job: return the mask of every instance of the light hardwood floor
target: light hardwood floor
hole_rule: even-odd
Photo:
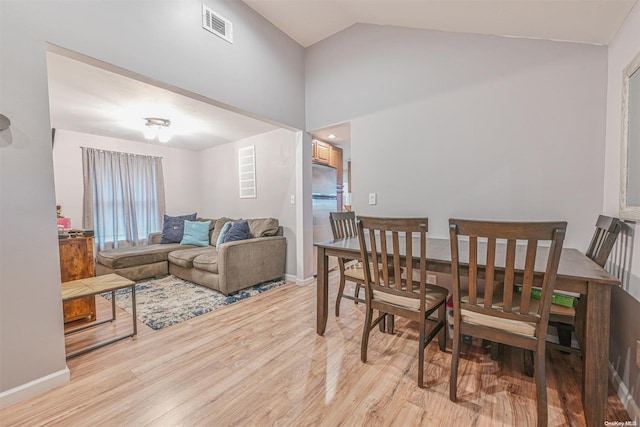
[[[425,389],[417,388],[417,331],[414,326],[398,318],[394,336],[372,330],[367,364],[360,362],[361,327],[364,319],[363,306],[343,299],[340,318],[330,315],[325,336],[315,334],[315,285],[299,286],[292,283],[160,331],[153,331],[140,322],[138,336],[67,361],[72,376],[69,384],[0,411],[1,426],[130,426],[227,426],[375,425],[422,426],[526,426],[535,424],[535,387],[532,380],[522,374],[522,351],[506,348],[501,362],[492,362],[486,348],[471,346],[464,349],[459,372],[458,403],[448,400],[450,351],[440,353],[435,339],[426,350]],[[580,364],[577,357],[549,351],[547,369],[550,426],[583,426],[584,419],[580,395]],[[621,421],[630,419],[611,387],[609,393],[608,420]],[[108,327],[100,334],[84,333],[67,337],[69,351],[112,333]],[[119,311],[119,332],[131,327],[131,318]],[[99,318],[110,315],[110,305],[104,299],[98,303]],[[330,277],[330,302],[335,300],[337,277],[333,272]]]

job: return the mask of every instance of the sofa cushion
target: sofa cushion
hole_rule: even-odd
[[[248,219],[247,221],[249,225],[251,238],[274,236],[277,234],[279,226],[279,221],[274,218],[261,218],[257,219]]]
[[[192,246],[182,246],[176,242],[171,244],[160,244],[113,249],[100,251],[97,255],[97,262],[109,268],[115,269],[131,267],[163,261],[167,261],[168,255],[170,252],[182,249],[186,250]]]
[[[217,250],[215,251],[211,251],[198,255],[193,261],[193,265],[196,269],[206,271],[212,273],[218,274],[218,254]]]
[[[226,236],[227,235],[229,230],[232,226],[233,222],[229,221],[225,223],[220,232],[220,234],[215,245],[217,247],[224,243]]]
[[[193,260],[199,255],[213,251],[213,252],[217,252],[215,248],[210,246],[174,251],[168,254],[168,258],[169,262],[184,268],[193,268]]]
[[[173,216],[164,215],[163,229],[162,234],[161,244],[176,243],[180,243],[183,237],[184,231],[184,220],[196,221],[196,213],[188,215],[178,216],[171,217]]]
[[[211,238],[211,236],[214,230],[217,219],[208,219],[202,218],[198,218],[195,220],[205,222],[210,221],[209,228],[209,241]]]
[[[244,240],[248,239],[250,236],[250,231],[249,226],[246,220],[239,220],[234,222],[227,234],[224,240],[225,243],[230,242]]]
[[[230,218],[224,217],[222,217],[216,220],[216,221],[214,230],[211,236],[210,244],[212,245],[216,245],[221,231],[225,223],[230,221],[232,222],[236,220]]]
[[[209,246],[209,226],[212,221],[187,221],[184,222],[184,233],[183,238],[180,243],[182,245],[193,245],[201,247],[205,247]]]

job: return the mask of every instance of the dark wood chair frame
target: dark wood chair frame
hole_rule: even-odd
[[[338,292],[336,300],[335,313],[336,317],[339,317],[340,304],[343,297],[347,299],[354,300],[355,304],[361,301],[358,297],[361,285],[365,283],[362,280],[348,275],[347,264],[355,260],[339,257],[338,262],[340,274],[340,279]],[[340,240],[351,237],[356,237],[358,233],[356,222],[356,216],[354,212],[330,212],[330,222],[334,240]],[[355,292],[354,296],[348,295],[344,295],[345,284],[347,280],[356,283]]]
[[[552,313],[550,316],[549,324],[557,328],[558,336],[558,344],[550,342],[547,344],[551,348],[556,349],[566,354],[573,353],[581,356],[584,345],[584,328],[586,313],[586,298],[577,298],[575,305],[575,318],[568,320],[563,316],[557,316]],[[604,268],[619,234],[622,228],[622,221],[617,218],[600,215],[596,223],[596,229],[585,255]],[[534,362],[531,352],[526,352],[524,360],[524,371],[527,376],[533,376],[534,368]],[[579,348],[572,347],[572,334],[575,330]],[[492,345],[492,358],[498,358],[497,354],[500,350],[494,345]]]
[[[450,400],[457,401],[457,380],[462,334],[533,351],[535,359],[535,377],[537,401],[537,426],[542,427],[547,425],[548,414],[545,369],[545,352],[546,340],[536,337],[546,337],[552,296],[567,224],[563,222],[493,222],[450,219],[450,229],[454,314],[454,328],[450,388]],[[535,325],[535,333],[531,336],[482,325],[467,323],[462,320],[462,310],[502,319],[507,319],[525,322]],[[543,278],[534,275],[538,241],[551,241]],[[524,269],[516,270],[516,250],[518,241],[526,241],[526,252]],[[507,239],[504,268],[496,255],[498,239]],[[534,283],[542,288],[541,298],[536,311],[531,303],[531,291]],[[461,256],[459,239],[462,235],[468,237],[468,258]],[[519,304],[513,305],[515,279],[523,286]],[[467,275],[469,288],[464,300],[461,294],[461,275]],[[486,263],[481,263],[485,256],[479,253],[478,238],[486,238]],[[493,284],[496,279],[503,282],[503,293],[493,291]],[[486,281],[484,292],[479,296],[477,281],[482,278]]]
[[[622,221],[617,218],[600,215],[596,223],[596,229],[585,255],[591,259],[600,266],[604,267],[608,259],[619,234],[622,228]],[[583,333],[583,329],[586,313],[586,303],[584,298],[578,298],[575,307],[576,312],[575,321],[571,323],[564,322],[551,316],[550,323],[557,328],[559,337],[559,345],[551,345],[554,347],[566,352],[573,352],[581,355],[581,349],[584,345]],[[571,334],[575,329],[580,349],[571,348]]]
[[[361,360],[366,363],[369,337],[371,331],[378,324],[383,325],[387,316],[391,319],[396,315],[404,317],[419,323],[419,343],[418,386],[422,388],[424,384],[424,352],[427,345],[437,336],[440,350],[445,352],[446,340],[446,319],[445,304],[448,291],[442,287],[426,284],[426,247],[428,224],[428,218],[385,218],[359,217],[357,223],[365,281],[366,318],[364,322],[361,350]],[[419,301],[419,309],[414,309],[373,298],[373,291]],[[414,262],[414,235],[419,243],[419,264],[418,268],[420,280],[413,280]],[[427,305],[426,298],[429,293],[439,296]],[[373,321],[373,310],[379,310],[379,316]],[[437,311],[437,321],[427,318]],[[433,325],[428,334],[425,329],[428,322]],[[377,265],[381,268],[370,268]]]

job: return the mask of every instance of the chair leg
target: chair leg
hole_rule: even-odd
[[[359,302],[358,300],[360,292],[361,285],[360,283],[356,283],[354,297],[354,303],[356,306]]]
[[[385,333],[387,329],[387,316],[384,316],[380,322],[379,323],[379,331]],[[379,311],[377,315],[382,316],[383,314],[383,313]]]
[[[426,334],[425,329],[426,326],[424,321],[421,321],[420,329],[419,334],[419,354],[418,377],[418,388],[424,388],[423,378],[424,374],[424,363],[425,355],[424,357],[425,347],[425,338]]]
[[[502,354],[503,346],[502,344],[495,342],[491,342],[490,345],[490,354],[491,360],[496,361],[500,359]]]
[[[336,317],[339,317],[339,312],[341,300],[344,292],[345,282],[345,278],[343,273],[341,272],[340,276],[340,280],[338,292],[336,299],[335,313]]]
[[[450,376],[450,400],[454,402],[457,400],[457,378],[459,361],[460,343],[460,332],[459,327],[454,326],[453,340],[452,347],[452,360]]]
[[[556,327],[557,328],[559,344],[565,347],[571,347],[571,342],[573,327],[569,325],[563,324],[557,324]],[[561,351],[564,354],[569,354],[569,352]]]
[[[524,369],[525,375],[529,377],[533,377],[534,375],[534,352],[530,350],[524,350]]]
[[[392,314],[388,314],[387,316],[388,318],[387,331],[389,334],[393,334],[394,332],[394,322],[395,316]]]
[[[548,420],[547,395],[546,384],[545,361],[545,354],[544,347],[540,350],[540,345],[535,353],[535,377],[537,400],[537,427],[546,427]]]
[[[446,351],[447,328],[446,317],[446,305],[443,303],[438,310],[439,325],[442,325],[438,337],[439,350],[443,352]]]
[[[367,352],[369,335],[371,330],[371,326],[373,311],[371,308],[367,307],[366,311],[366,315],[364,324],[361,348],[361,361],[366,363],[367,359]],[[381,323],[385,321],[383,320]]]

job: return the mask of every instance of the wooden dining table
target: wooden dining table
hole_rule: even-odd
[[[604,425],[606,410],[608,382],[608,357],[610,325],[610,303],[612,287],[621,285],[618,279],[576,249],[570,248],[563,248],[559,265],[555,289],[582,294],[586,301],[586,316],[584,328],[582,365],[582,399],[587,426],[594,427]],[[360,247],[358,238],[348,238],[341,240],[316,243],[317,253],[317,334],[324,335],[328,317],[328,258],[332,256],[353,259],[360,259]],[[451,253],[449,239],[427,238],[427,269],[436,272],[451,273]],[[544,262],[548,248],[539,246],[535,271],[541,275],[544,271]],[[516,251],[516,268],[524,263],[524,252]],[[461,263],[465,264],[463,243],[461,247]],[[419,258],[415,252],[411,257],[414,262]],[[499,259],[499,246],[495,257]],[[420,245],[414,245],[416,252]]]

